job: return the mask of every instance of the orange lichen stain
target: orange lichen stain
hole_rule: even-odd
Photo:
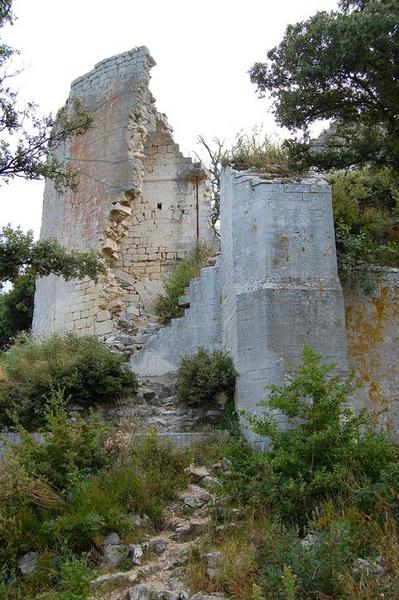
[[[386,329],[399,319],[399,298],[397,293],[389,288],[384,287],[379,290],[377,295],[369,299],[358,295],[345,307],[348,348],[349,353],[354,363],[359,383],[367,388],[370,401],[376,411],[387,403],[383,393],[383,389],[379,381],[383,381],[390,368],[387,360],[382,354],[381,346],[384,342]]]

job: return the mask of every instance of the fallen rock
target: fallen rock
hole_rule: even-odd
[[[191,531],[191,527],[188,525],[179,525],[175,528],[175,532],[171,535],[171,538],[175,540],[179,540],[190,535]]]
[[[201,559],[207,568],[207,573],[208,577],[212,579],[216,576],[218,568],[219,568],[221,560],[221,553],[216,551],[214,552],[206,553],[201,556]]]
[[[204,467],[197,467],[193,465],[191,465],[185,469],[185,472],[189,475],[191,480],[195,483],[196,483],[200,482],[203,478],[209,476],[209,471]]]
[[[186,544],[181,544],[172,550],[169,555],[172,565],[172,567],[177,566],[183,566],[188,562],[193,545],[190,543],[184,543]]]
[[[137,544],[129,544],[127,548],[127,553],[132,559],[133,566],[134,565],[141,565],[141,562],[143,554],[143,549],[141,545]]]
[[[18,567],[23,575],[27,575],[35,572],[37,567],[39,556],[38,552],[30,551],[21,557],[18,562]]]
[[[105,585],[112,583],[134,583],[137,579],[137,573],[121,572],[117,572],[115,573],[105,574],[98,577],[91,582],[91,585],[96,588]]]
[[[200,592],[191,597],[191,600],[227,600],[226,596],[225,595],[220,593],[204,594]]]
[[[121,543],[121,539],[120,537],[117,533],[113,532],[106,536],[103,542],[103,546],[112,545],[120,545]]]
[[[201,520],[197,519],[195,520],[190,521],[190,532],[194,535],[198,535],[202,534],[208,529],[209,525],[209,520],[205,519]]]
[[[373,560],[371,559],[365,559],[359,558],[355,560],[354,564],[353,573],[357,574],[361,572],[365,573],[368,575],[385,575],[386,571],[382,564],[382,559],[380,556]]]
[[[210,498],[209,492],[201,487],[191,484],[188,490],[184,492],[180,495],[185,504],[191,508],[201,508],[204,504],[208,502]]]
[[[126,547],[122,545],[120,536],[117,533],[113,532],[106,536],[103,542],[103,549],[102,568],[112,568],[117,566],[121,560],[125,557],[126,553]]]
[[[125,556],[126,554],[126,546],[119,544],[121,545],[107,545],[103,547],[103,553],[102,564],[101,562],[103,568],[111,568],[116,567]]]
[[[153,389],[149,388],[141,388],[140,392],[142,396],[145,400],[149,400],[153,399],[156,395],[155,391]]]
[[[155,589],[143,584],[137,585],[128,589],[128,596],[129,600],[163,600],[163,592]]]
[[[181,598],[181,597],[180,593],[168,590],[165,590],[163,593],[163,597],[162,595],[163,600],[180,600]]]
[[[154,554],[160,555],[165,551],[168,545],[168,542],[164,539],[154,539],[149,541],[149,547],[150,551],[156,553]]]
[[[220,481],[217,479],[211,476],[208,475],[201,479],[200,484],[200,485],[206,489],[211,491],[216,489],[220,487],[221,485]]]
[[[317,536],[312,533],[308,533],[300,542],[303,547],[307,549],[311,548],[316,542],[317,540]]]
[[[143,517],[138,514],[132,513],[129,517],[132,524],[137,527],[140,527],[144,525],[148,522],[148,518],[145,514]]]

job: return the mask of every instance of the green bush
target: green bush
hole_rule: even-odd
[[[94,337],[79,337],[72,334],[63,336],[57,335],[38,342],[27,336],[20,336],[11,348],[0,356],[0,369],[2,376],[0,383],[0,405],[3,424],[9,424],[10,420],[7,416],[7,411],[15,412],[22,423],[32,428],[40,426],[43,421],[46,399],[54,390],[61,389],[69,402],[87,407],[106,402],[131,394],[135,394],[137,390],[137,380],[134,374],[125,367],[123,358],[111,353]]]
[[[335,366],[322,364],[320,354],[305,346],[302,363],[286,386],[270,386],[268,399],[261,403],[266,410],[261,417],[247,415],[253,431],[260,435],[268,437],[271,443],[271,450],[265,455],[267,479],[262,491],[275,512],[285,519],[304,524],[320,504],[329,497],[349,502],[365,511],[373,511],[382,501],[393,510],[398,510],[399,475],[398,450],[386,433],[376,433],[366,412],[355,413],[348,405],[353,386],[351,377],[343,378],[333,372]],[[287,418],[288,428],[282,431],[275,416],[277,411]]]
[[[188,452],[158,438],[155,433],[150,433],[141,441],[132,446],[130,433],[108,431],[93,417],[71,424],[62,397],[58,392],[51,400],[45,414],[44,439],[39,445],[21,426],[21,445],[11,448],[0,468],[0,591],[7,597],[17,600],[36,597],[34,592],[50,590],[45,598],[61,600],[83,600],[88,580],[88,566],[92,571],[97,565],[101,541],[110,531],[115,531],[127,542],[142,540],[143,534],[132,521],[132,514],[148,515],[148,529],[155,530],[163,524],[166,504],[175,499],[178,492],[189,483],[185,470],[191,460]],[[20,577],[17,567],[18,558],[30,549],[40,553],[39,571],[30,577]],[[67,555],[72,562],[65,561]]]
[[[189,252],[188,252],[184,259],[173,267],[171,271],[164,280],[164,293],[158,296],[154,306],[154,310],[162,324],[167,324],[174,318],[182,316],[185,307],[179,305],[179,300],[184,294],[187,287],[192,279],[199,276],[201,268],[207,264],[208,259],[212,254],[212,250],[203,243],[199,243]]]
[[[29,331],[32,323],[33,310],[35,287],[35,278],[30,275],[20,275],[13,284],[13,288],[6,292],[0,292],[0,348],[5,348],[9,346],[16,335],[23,331]]]
[[[211,404],[215,403],[216,394],[222,393],[226,394],[227,399],[232,399],[234,394],[236,373],[232,360],[227,353],[220,351],[210,352],[201,348],[194,354],[183,358],[179,367],[177,375],[177,395],[179,400],[185,404],[197,406]]]
[[[359,273],[359,268],[363,270],[366,275],[370,267],[377,266],[397,267],[399,263],[399,230],[397,226],[397,206],[399,198],[399,189],[397,178],[389,168],[377,170],[365,169],[345,172],[339,171],[328,176],[332,189],[334,217],[335,222],[338,265],[341,277],[344,281],[354,275],[361,283],[365,283]]]

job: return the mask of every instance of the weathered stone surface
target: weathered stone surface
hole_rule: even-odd
[[[129,544],[127,548],[127,552],[128,554],[132,559],[133,566],[134,565],[141,565],[143,554],[143,549],[141,545],[137,544]]]
[[[133,583],[137,580],[137,573],[121,572],[116,572],[114,573],[109,573],[101,575],[92,581],[91,585],[96,588],[110,584],[114,584]]]
[[[214,552],[207,553],[201,556],[201,560],[206,566],[207,574],[210,579],[214,578],[216,575],[221,562],[221,553],[216,551]]]
[[[227,600],[226,596],[224,594],[218,593],[206,594],[202,593],[198,593],[194,595],[193,595],[190,600]]]
[[[57,331],[73,330],[80,333],[102,337],[112,333],[119,317],[133,320],[143,312],[151,311],[153,301],[162,288],[161,275],[196,242],[197,196],[199,233],[202,240],[212,242],[214,235],[209,225],[210,206],[206,173],[200,165],[183,156],[173,138],[165,116],[157,112],[149,88],[150,70],[155,64],[146,47],[140,47],[99,62],[93,70],[72,83],[67,109],[72,110],[73,97],[78,96],[86,108],[93,113],[93,125],[86,133],[56,149],[53,154],[62,162],[68,159],[75,165],[83,165],[78,192],[67,191],[59,196],[50,180],[46,182],[41,233],[42,238],[55,237],[68,249],[78,250],[97,249],[116,260],[116,266],[96,284],[87,280],[65,282],[61,277],[53,276],[38,279],[33,322],[33,334],[42,336]]]
[[[116,567],[119,563],[126,555],[127,548],[121,543],[121,539],[117,533],[113,532],[106,536],[103,542],[103,548],[102,567],[107,568]]]
[[[121,540],[120,536],[116,533],[112,532],[106,536],[103,541],[103,545],[105,546],[110,545],[119,545],[121,544]]]
[[[144,584],[140,584],[142,585],[137,585],[129,589],[128,594],[130,600],[163,600],[163,591],[148,586]]]
[[[158,555],[161,555],[166,549],[168,545],[168,541],[164,539],[157,538],[157,539],[150,540],[149,544],[149,548],[151,552],[153,552]]]
[[[38,562],[39,556],[38,552],[30,551],[20,558],[18,562],[18,567],[22,574],[27,575],[35,572]]]
[[[199,508],[203,506],[209,501],[210,495],[207,491],[200,487],[194,485],[190,485],[187,491],[182,492],[180,496],[184,502],[187,506],[194,509]]]
[[[221,485],[220,481],[214,477],[208,475],[206,476],[200,480],[199,485],[210,491],[214,490],[220,487]]]
[[[370,273],[367,284],[371,291],[365,292],[360,286],[346,285],[344,289],[345,308],[347,328],[349,363],[356,375],[360,385],[356,392],[356,402],[359,409],[365,408],[382,423],[392,430],[397,441],[399,437],[399,411],[398,340],[397,333],[399,326],[399,269],[390,269],[376,274]]]
[[[382,564],[382,560],[381,556],[375,558],[374,560],[368,559],[359,558],[355,560],[353,571],[354,574],[363,573],[374,576],[383,575],[386,573],[386,570]]]
[[[266,385],[284,383],[284,378],[301,359],[304,343],[308,344],[321,353],[328,362],[334,362],[341,371],[347,369],[347,350],[342,289],[338,278],[330,187],[322,179],[314,180],[317,185],[311,192],[311,183],[267,181],[245,172],[238,173],[227,169],[222,176],[221,201],[221,254],[214,266],[203,268],[199,277],[191,282],[185,298],[189,304],[184,317],[173,322],[153,336],[142,350],[131,358],[132,368],[142,376],[176,371],[183,355],[194,353],[201,346],[211,350],[223,348],[230,352],[237,369],[236,407],[256,414],[260,412],[259,402],[264,399]],[[244,420],[243,427],[250,441],[264,448],[265,441],[248,431]],[[286,426],[285,419],[280,417],[281,428]]]
[[[189,465],[191,466],[187,467],[186,471],[189,475],[193,483],[197,483],[203,479],[205,477],[209,475],[209,471],[204,467],[197,467],[193,465]]]

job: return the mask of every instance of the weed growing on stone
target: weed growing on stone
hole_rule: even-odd
[[[157,299],[154,306],[155,311],[161,324],[167,324],[174,318],[181,317],[184,311],[184,306],[179,304],[179,300],[184,294],[192,279],[199,276],[202,267],[206,266],[207,262],[213,252],[205,243],[198,243],[192,250],[188,252],[184,259],[175,265],[171,271],[164,279],[164,291]]]

